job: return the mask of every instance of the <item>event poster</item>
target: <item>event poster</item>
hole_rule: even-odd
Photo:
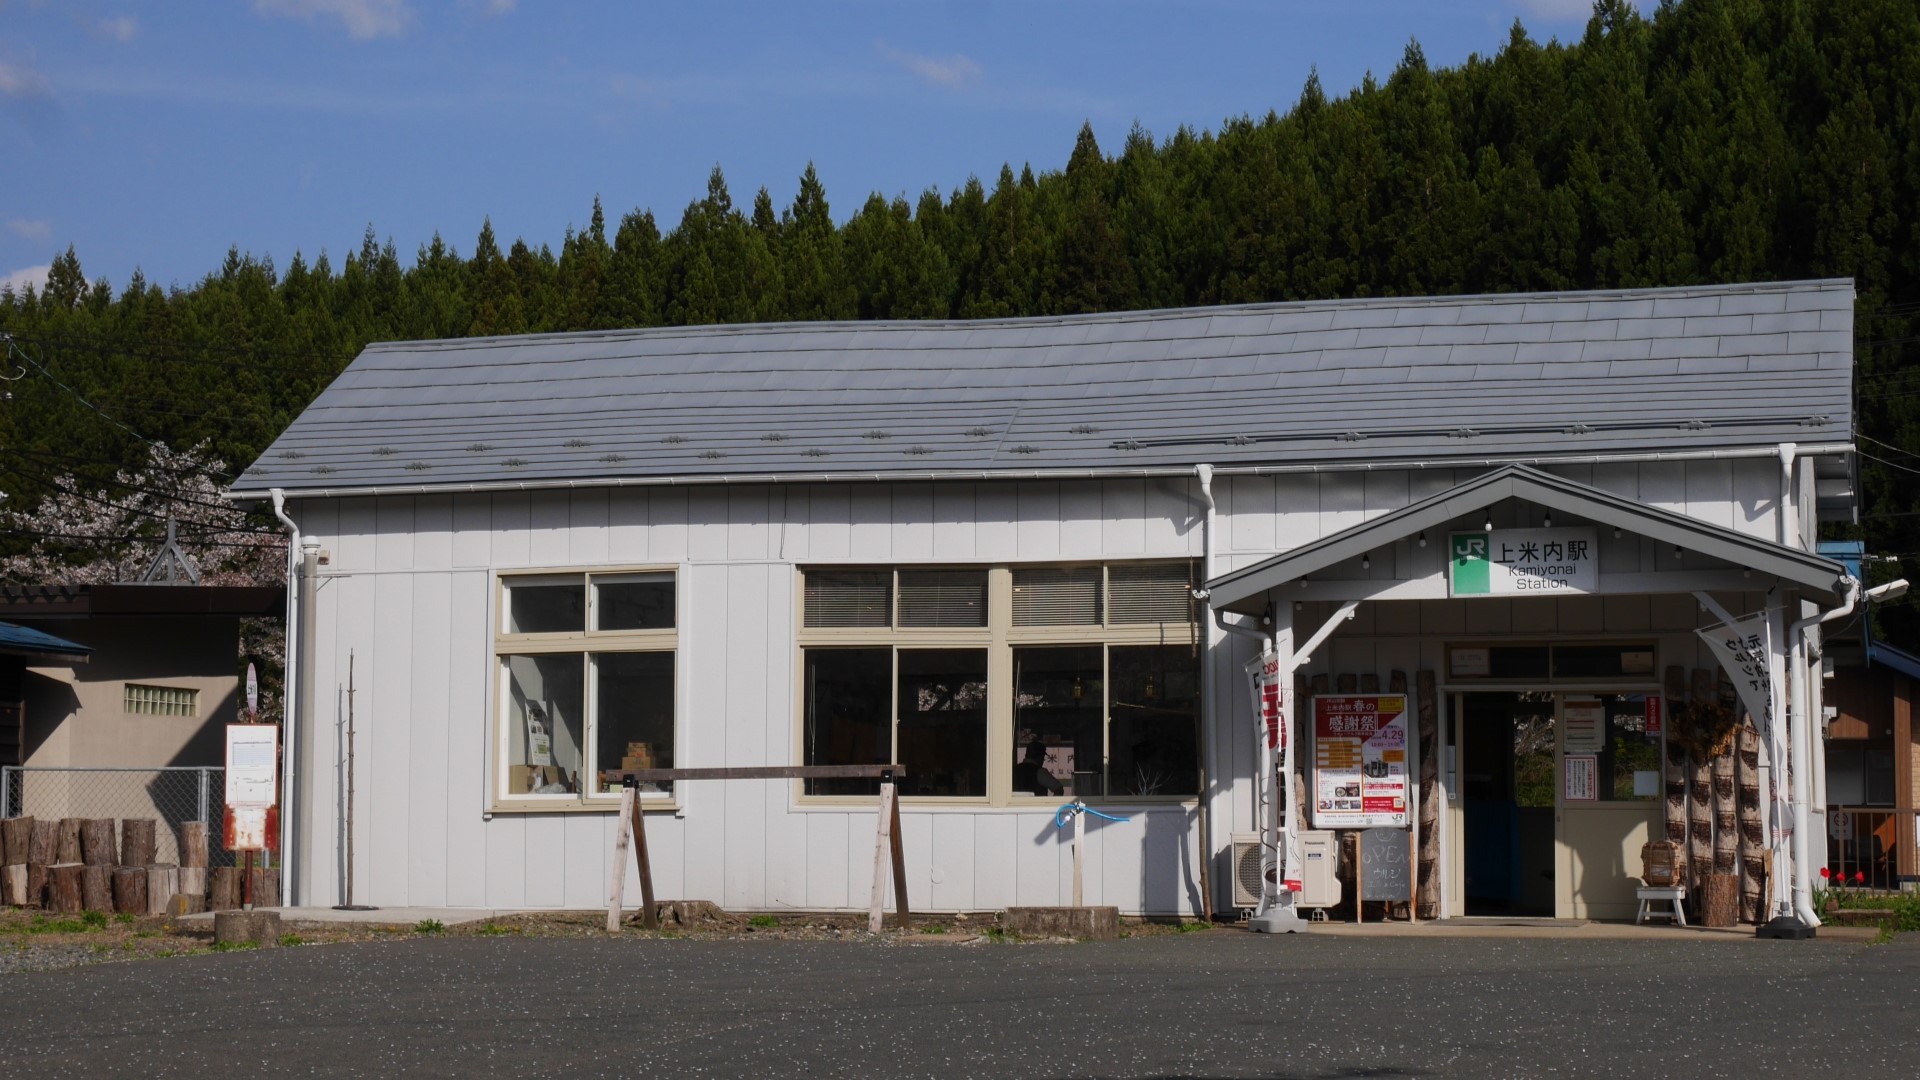
[[[1319,828],[1409,827],[1410,762],[1407,717],[1408,696],[1404,694],[1315,696],[1314,700],[1314,822]]]

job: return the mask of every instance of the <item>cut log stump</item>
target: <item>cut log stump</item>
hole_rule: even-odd
[[[48,868],[48,906],[50,910],[64,914],[77,914],[83,910],[83,863],[59,863]]]
[[[57,831],[54,864],[77,864],[83,862],[80,835],[83,821],[77,818],[60,819]]]
[[[81,861],[88,865],[112,866],[118,863],[117,839],[114,819],[85,819],[81,822],[80,831]]]
[[[218,867],[211,870],[211,886],[208,898],[208,909],[216,912],[237,909],[241,906],[239,870],[232,867]]]
[[[0,865],[23,865],[31,861],[30,852],[35,819],[31,817],[20,817],[0,820]]]
[[[24,861],[30,864],[50,865],[56,862],[59,822],[48,819],[41,819],[34,822],[30,841],[28,858]]]
[[[205,821],[185,821],[179,825],[179,865],[183,868],[193,868],[204,869],[208,866],[208,827]]]
[[[112,875],[114,910],[119,913],[142,915],[147,914],[147,894],[148,874],[145,866],[123,866],[114,868]]]
[[[30,862],[27,867],[26,904],[30,907],[45,907],[48,882],[48,865]]]
[[[1709,927],[1729,927],[1737,925],[1739,918],[1740,878],[1737,874],[1715,874],[1706,875],[1704,893],[1700,908],[1702,925]]]
[[[23,864],[0,866],[0,903],[15,907],[28,907],[28,866]]]
[[[81,879],[81,903],[85,910],[110,913],[114,910],[112,880],[114,867],[108,865],[84,864]]]
[[[179,894],[193,898],[201,904],[197,910],[206,910],[205,903],[208,893],[208,879],[207,868],[203,866],[188,866],[184,865],[179,868],[178,884],[175,891]]]
[[[180,872],[177,867],[170,865],[152,865],[145,868],[147,875],[146,915],[161,915],[166,913],[173,898],[178,892]]]
[[[156,822],[150,818],[136,818],[121,820],[121,840],[119,861],[121,865],[143,867],[153,864],[157,858],[156,835]]]

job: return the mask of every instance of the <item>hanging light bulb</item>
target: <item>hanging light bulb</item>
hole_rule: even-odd
[[[1427,547],[1427,539],[1423,530],[1418,537],[1418,546],[1422,548]]]
[[[1491,532],[1493,528],[1490,512],[1485,517],[1483,525],[1483,531]]]
[[[1084,685],[1081,676],[1076,675],[1073,680],[1071,687],[1071,696],[1075,701],[1079,701],[1083,699],[1085,691]]]
[[[1622,537],[1622,529],[1616,526],[1613,530],[1613,539],[1619,539]]]
[[[1683,558],[1683,552],[1680,546],[1676,545],[1673,551],[1673,555],[1676,560]]]
[[[1146,701],[1153,701],[1157,699],[1158,695],[1158,690],[1153,676],[1150,672],[1147,676],[1143,689],[1143,695]]]
[[[1543,527],[1548,528],[1552,528],[1552,518],[1551,511],[1549,510],[1543,514]]]
[[[1371,566],[1370,553],[1363,554],[1362,563],[1363,569],[1370,569]]]

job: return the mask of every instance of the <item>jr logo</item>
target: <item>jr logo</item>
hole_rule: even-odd
[[[1452,559],[1449,568],[1452,595],[1486,595],[1490,590],[1489,543],[1484,533],[1458,533],[1451,536]]]

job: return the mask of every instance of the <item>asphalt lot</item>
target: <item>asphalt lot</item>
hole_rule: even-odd
[[[1271,938],[1217,931],[1098,944],[1040,945],[493,939],[398,940],[156,960],[1,976],[0,1074],[8,1076],[389,1075],[1053,1077],[1776,1076],[1914,1077],[1920,1061],[1920,935],[1877,946],[1825,942]]]

